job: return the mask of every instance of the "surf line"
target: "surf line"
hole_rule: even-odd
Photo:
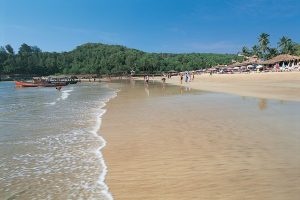
[[[101,141],[101,145],[96,149],[95,153],[100,160],[100,163],[102,168],[102,172],[101,172],[97,182],[101,187],[102,188],[101,193],[109,200],[113,200],[113,196],[112,195],[109,191],[109,188],[105,182],[105,178],[108,171],[107,164],[106,166],[105,161],[101,150],[105,147],[107,142],[106,141],[102,136],[98,134],[98,132],[100,129],[102,121],[102,117],[106,112],[106,110],[102,108],[105,107],[107,102],[112,99],[116,97],[118,91],[116,91],[110,98],[106,99],[100,107],[100,109],[96,117],[96,123],[92,131],[91,132],[93,135]]]

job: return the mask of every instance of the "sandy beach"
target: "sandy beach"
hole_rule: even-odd
[[[294,200],[300,197],[300,159],[298,155],[300,151],[299,118],[299,112],[300,108],[298,102],[275,101],[191,90],[187,87],[164,86],[159,83],[153,85],[152,80],[147,88],[144,84],[122,84],[118,97],[110,101],[107,106],[107,112],[104,116],[100,132],[108,143],[103,152],[108,169],[106,180],[114,199],[121,200],[159,199],[163,200],[218,199],[247,199]],[[191,84],[194,88],[199,80],[199,88],[203,79],[212,79],[212,85],[219,83],[217,75],[212,77],[200,76]],[[233,84],[233,78],[228,79],[224,75],[223,80]],[[179,80],[173,76],[172,80],[175,84]],[[300,74],[289,74],[297,79]],[[243,85],[254,80],[249,78]],[[241,74],[234,77],[241,80]],[[262,74],[253,77],[266,76],[271,76]]]
[[[194,81],[185,84],[184,80],[182,85],[187,85],[192,88],[206,91],[221,92],[239,95],[242,96],[256,97],[260,98],[285,100],[300,101],[300,72],[282,72],[278,73],[272,72],[267,73],[262,73],[240,74],[213,74],[211,77],[209,74],[195,75]],[[169,79],[165,82],[176,85],[180,85],[180,78],[177,76]]]

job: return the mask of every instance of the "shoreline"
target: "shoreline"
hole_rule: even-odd
[[[269,99],[291,101],[300,101],[300,72],[270,72],[266,73],[261,73],[239,74],[215,74],[211,75],[207,74],[195,75],[195,79],[192,81],[185,84],[184,79],[181,85],[179,76],[175,76],[170,79],[166,79],[166,83],[179,86],[189,87],[197,90],[231,94],[240,96],[260,98],[265,99]],[[155,80],[161,82],[161,78],[155,78]]]

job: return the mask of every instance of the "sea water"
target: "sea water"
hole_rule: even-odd
[[[15,88],[14,82],[0,82],[0,195],[0,199],[112,199],[107,186],[104,181],[107,169],[101,151],[106,142],[99,132],[102,116],[105,112],[104,104],[116,95],[116,91],[108,87],[103,83],[81,83],[64,87],[59,91],[54,88]]]

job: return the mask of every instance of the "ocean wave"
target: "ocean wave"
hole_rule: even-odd
[[[55,101],[54,102],[46,103],[44,104],[47,105],[54,105],[58,102]]]
[[[73,88],[67,90],[63,90],[61,96],[61,100],[66,100],[70,95],[70,94],[73,90]]]
[[[61,92],[61,96],[56,99],[57,100],[52,102],[46,103],[44,104],[47,105],[51,106],[56,105],[56,103],[62,100],[66,100],[70,95],[70,93],[75,89],[73,88],[69,88],[71,89],[63,90]]]
[[[111,99],[117,96],[117,92],[110,90],[100,90],[100,92],[92,90],[84,94],[92,94],[86,99],[86,95],[81,95],[81,88],[74,88],[77,92],[72,93],[73,88],[65,88],[60,92],[53,91],[50,95],[55,95],[55,97],[47,103],[42,102],[49,106],[55,105],[59,107],[70,95],[74,95],[74,100],[68,102],[68,106],[63,105],[62,109],[49,109],[49,117],[40,120],[47,120],[47,125],[40,130],[42,134],[27,135],[21,138],[12,140],[8,138],[6,141],[0,141],[3,148],[7,146],[16,146],[24,147],[25,151],[17,151],[10,157],[0,157],[0,173],[7,174],[3,177],[0,177],[0,181],[4,184],[6,189],[12,189],[12,180],[17,180],[17,184],[26,186],[29,179],[34,180],[39,180],[40,182],[30,182],[30,193],[26,193],[22,194],[24,198],[32,199],[33,196],[38,196],[42,199],[49,198],[55,198],[56,194],[62,195],[59,199],[65,199],[65,195],[69,195],[71,199],[99,199],[113,200],[113,195],[109,192],[109,188],[105,182],[105,178],[108,171],[102,152],[106,145],[105,139],[99,134],[102,118],[106,111],[105,107],[107,102]],[[70,112],[60,112],[67,108]],[[65,174],[66,176],[59,176],[59,174]],[[31,128],[26,131],[30,132]],[[67,194],[63,191],[68,191]],[[53,124],[55,125],[52,129]]]
[[[102,119],[102,117],[105,113],[106,111],[107,110],[102,108],[105,107],[107,102],[113,98],[114,98],[117,96],[117,92],[119,91],[116,91],[111,94],[110,98],[105,99],[104,102],[101,102],[100,108],[97,113],[96,117],[96,121],[95,125],[91,131],[91,132],[94,136],[100,140],[101,140],[101,144],[99,148],[95,151],[96,156],[100,159],[100,162],[102,170],[98,179],[98,183],[100,187],[101,189],[102,187],[101,193],[109,200],[113,200],[113,196],[112,195],[109,191],[109,188],[105,182],[106,175],[108,171],[107,164],[106,166],[105,161],[103,155],[101,151],[106,145],[107,142],[106,141],[102,136],[98,134],[99,129],[100,130]]]

